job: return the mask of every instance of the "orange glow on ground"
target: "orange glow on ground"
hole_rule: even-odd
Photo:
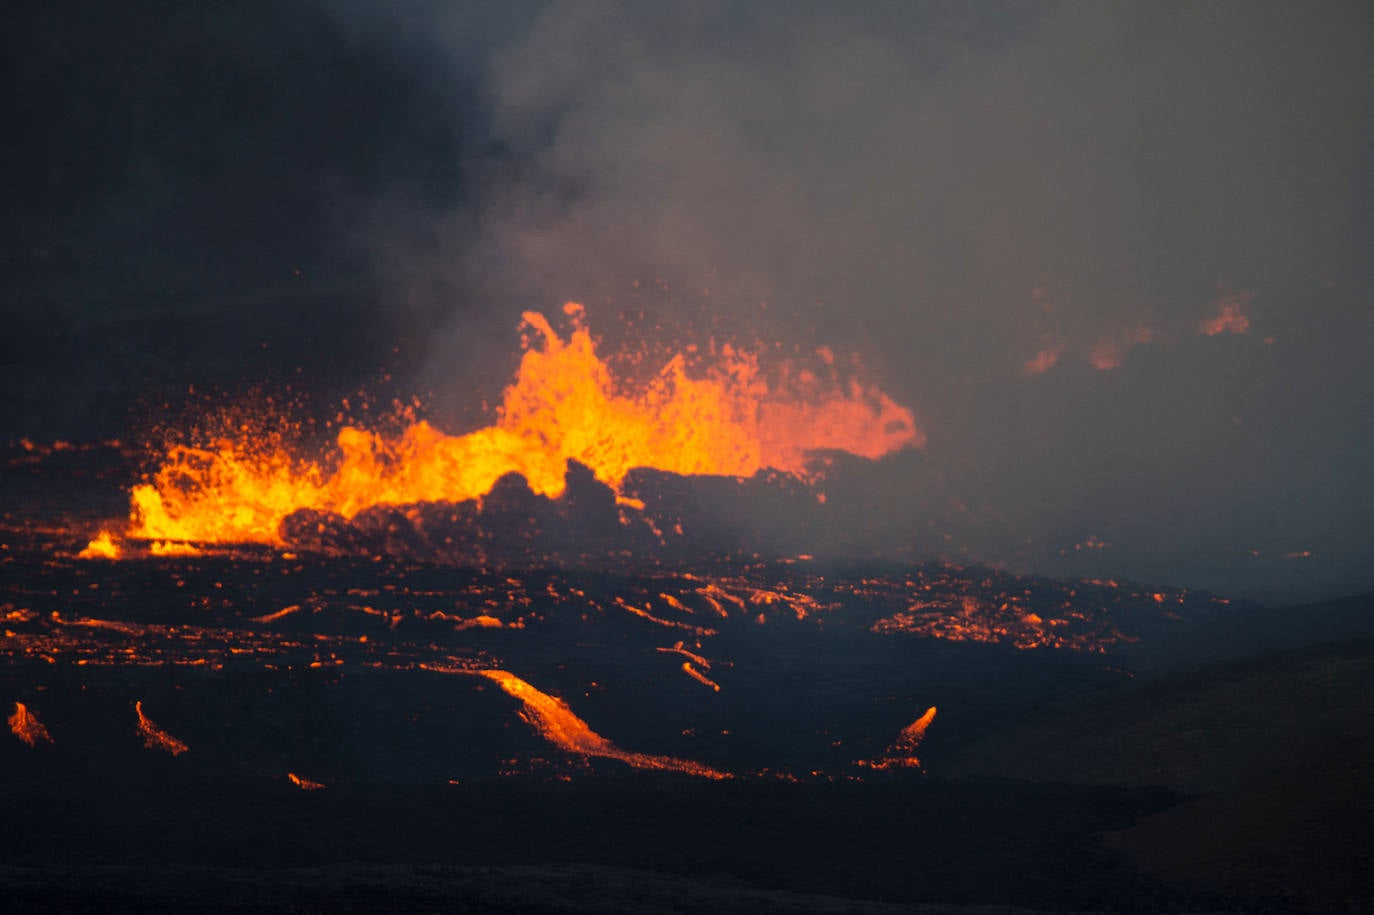
[[[601,356],[576,304],[565,308],[574,328],[565,340],[540,313],[525,313],[525,327],[532,332],[514,381],[506,390],[494,423],[464,435],[450,435],[421,420],[392,437],[347,425],[337,433],[337,451],[322,460],[305,459],[248,432],[212,443],[179,444],[170,448],[150,481],[132,489],[130,535],[141,539],[204,543],[280,543],[280,521],[301,508],[328,511],[350,518],[370,506],[479,499],[504,475],[518,471],[537,494],[555,498],[564,493],[566,465],[571,458],[589,467],[601,481],[617,489],[633,467],[652,468],[675,473],[748,477],[766,468],[810,479],[812,456],[829,449],[873,459],[925,442],[912,413],[875,388],[784,366],[766,373],[757,356],[725,344],[707,355],[672,356],[649,381],[636,385],[616,376]]]
[[[136,701],[135,708],[138,720],[138,731],[143,736],[145,747],[149,749],[159,749],[176,756],[188,751],[189,747],[184,743],[161,729],[144,714],[141,701]]]
[[[623,751],[590,728],[585,721],[577,717],[563,700],[544,693],[525,681],[503,670],[487,669],[479,673],[500,685],[503,690],[523,703],[521,717],[545,739],[567,752],[578,756],[616,759],[635,768],[678,772],[713,779],[729,778],[728,774],[696,762],[669,757]]]
[[[154,556],[164,557],[193,556],[200,555],[202,550],[191,544],[172,541],[154,541],[150,546],[150,553]]]
[[[925,713],[901,731],[897,739],[878,760],[867,763],[869,767],[876,769],[899,768],[920,768],[921,764],[916,752],[937,712],[936,707],[930,706]]]
[[[1155,337],[1154,331],[1147,325],[1142,324],[1121,334],[1105,337],[1093,344],[1088,353],[1089,362],[1100,371],[1109,371],[1120,367],[1128,351],[1134,347],[1152,342]]]
[[[52,739],[47,730],[23,702],[16,702],[14,712],[7,720],[13,734],[19,739],[30,746],[36,746],[41,743],[53,743]]]
[[[1249,303],[1250,298],[1249,294],[1226,293],[1217,303],[1217,314],[1201,322],[1198,329],[1199,333],[1209,336],[1216,336],[1224,333],[1243,334],[1247,332],[1250,326],[1250,320],[1244,312]]]
[[[119,559],[122,551],[109,531],[102,529],[96,538],[92,539],[84,549],[77,554],[80,559]]]
[[[321,790],[327,786],[319,782],[288,772],[287,775],[292,784],[305,791],[312,791]]]
[[[1053,345],[1044,347],[1023,364],[1023,371],[1028,374],[1043,374],[1056,365],[1059,361],[1065,349],[1065,345],[1062,341]]]

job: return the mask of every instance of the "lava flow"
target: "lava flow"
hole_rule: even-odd
[[[145,747],[149,749],[159,749],[169,753],[175,757],[190,750],[186,744],[161,729],[144,714],[142,701],[138,701],[135,705],[138,722],[138,730],[144,739]]]
[[[479,500],[506,474],[520,473],[534,493],[551,498],[562,496],[569,459],[590,468],[598,480],[617,490],[633,468],[650,468],[685,475],[751,476],[765,468],[808,479],[818,452],[841,451],[872,459],[925,442],[912,414],[878,389],[840,378],[827,358],[828,376],[784,364],[767,372],[756,355],[725,344],[704,355],[675,355],[646,383],[636,385],[614,374],[582,320],[582,307],[570,302],[564,309],[574,329],[566,340],[537,312],[523,315],[535,341],[526,346],[515,381],[506,390],[494,424],[459,436],[448,435],[424,421],[414,421],[394,437],[346,425],[337,434],[337,452],[322,460],[302,458],[271,437],[263,438],[241,428],[235,436],[212,443],[175,444],[151,479],[131,491],[131,537],[166,542],[281,544],[280,523],[303,508],[350,518],[371,506]]]
[[[729,778],[728,774],[699,763],[670,757],[624,751],[590,728],[585,721],[576,716],[564,701],[542,692],[527,682],[504,670],[484,669],[480,674],[498,683],[503,690],[524,704],[521,715],[542,737],[567,752],[578,756],[616,759],[635,768],[676,772],[713,779]]]
[[[916,752],[937,712],[936,707],[932,706],[917,719],[901,731],[896,741],[877,760],[860,763],[875,769],[900,768],[921,768],[921,763]]]
[[[13,734],[19,739],[30,746],[36,746],[41,743],[52,743],[52,739],[44,726],[23,702],[16,702],[14,712],[7,720]]]

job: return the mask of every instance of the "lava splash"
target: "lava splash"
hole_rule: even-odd
[[[523,322],[531,331],[515,380],[506,390],[494,423],[463,435],[448,435],[422,419],[391,436],[346,425],[337,433],[337,452],[319,460],[300,458],[271,437],[263,438],[248,432],[210,444],[178,444],[169,448],[153,477],[131,491],[131,536],[169,542],[281,544],[280,522],[303,508],[350,518],[371,506],[478,500],[504,476],[518,472],[536,494],[557,499],[563,492],[569,459],[589,467],[597,479],[617,490],[633,468],[650,468],[678,474],[750,477],[764,469],[810,478],[817,453],[842,450],[871,460],[925,442],[912,413],[878,389],[841,378],[828,351],[820,353],[828,374],[787,364],[765,371],[757,355],[726,344],[704,355],[693,350],[670,357],[648,381],[637,385],[617,376],[598,352],[579,305],[570,302],[564,309],[573,327],[565,340],[543,315],[527,311]]]

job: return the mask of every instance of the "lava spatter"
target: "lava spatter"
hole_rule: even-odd
[[[261,436],[247,428],[212,442],[180,442],[169,447],[153,477],[132,489],[130,534],[135,538],[174,543],[281,543],[280,523],[303,509],[351,518],[369,507],[482,499],[506,474],[520,473],[533,493],[555,499],[563,494],[569,459],[590,468],[598,480],[617,490],[633,468],[650,468],[678,474],[749,477],[766,468],[799,477],[812,476],[812,457],[823,451],[845,451],[871,460],[925,442],[913,414],[881,391],[852,379],[783,365],[767,370],[757,355],[725,344],[706,355],[679,353],[638,384],[618,376],[600,354],[576,304],[565,307],[573,329],[565,340],[540,313],[523,315],[531,340],[492,424],[463,435],[449,435],[425,421],[415,421],[393,436],[345,425],[337,434],[335,452],[311,458],[291,453],[279,436]]]

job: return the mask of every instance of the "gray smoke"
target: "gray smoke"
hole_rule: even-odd
[[[930,442],[924,453],[891,459],[845,497],[872,516],[871,543],[1044,571],[1127,576],[1274,596],[1347,590],[1373,583],[1374,382],[1370,367],[1371,126],[1374,121],[1374,18],[1367,4],[1173,3],[1015,4],[820,3],[577,3],[552,3],[523,35],[493,53],[485,82],[496,137],[519,167],[493,177],[476,210],[454,215],[447,231],[464,243],[395,263],[412,299],[459,287],[484,307],[457,309],[433,381],[490,349],[509,351],[519,309],[585,301],[594,329],[613,335],[627,313],[667,337],[729,331],[795,346],[857,351],[891,394],[914,408]],[[1242,304],[1250,326],[1244,334],[1198,332],[1226,301]]]
[[[580,301],[609,347],[640,334],[659,344],[727,337],[806,351],[821,345],[860,356],[874,381],[915,411],[929,445],[870,468],[838,468],[826,504],[865,520],[853,548],[1061,574],[1126,577],[1282,599],[1374,587],[1374,372],[1366,350],[1374,339],[1374,13],[1368,3],[1092,2],[526,2],[491,5],[355,0],[293,5],[249,0],[210,9],[146,0],[111,8],[69,0],[27,1],[6,47],[16,75],[4,161],[15,186],[3,231],[0,428],[30,435],[120,434],[127,400],[221,382],[290,379],[326,398],[386,367],[402,390],[432,391],[437,420],[455,432],[484,419],[514,367],[520,311]],[[1229,305],[1246,318],[1217,334],[1199,333]]]

